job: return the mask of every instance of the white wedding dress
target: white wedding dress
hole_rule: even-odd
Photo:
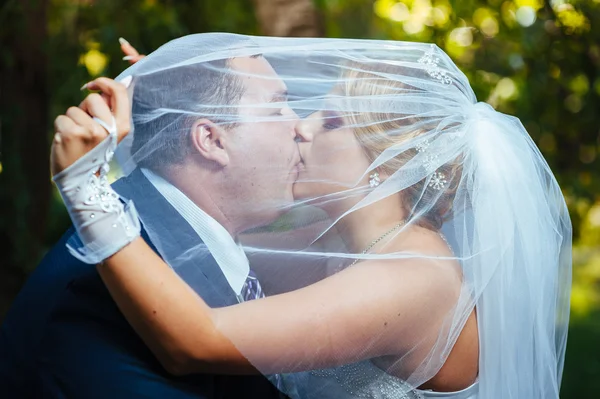
[[[348,399],[352,398],[369,399],[422,399],[435,398],[458,399],[478,399],[478,382],[461,391],[451,392],[437,392],[429,390],[418,390],[412,389],[402,380],[384,372],[369,361],[365,361],[335,368],[283,376],[283,389],[287,395],[294,399]]]

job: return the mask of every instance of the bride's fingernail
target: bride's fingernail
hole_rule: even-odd
[[[124,56],[122,59],[122,60],[127,61],[131,60],[135,57],[134,56],[126,55],[128,56]]]
[[[86,89],[87,89],[89,83],[90,82],[86,83],[79,89],[82,91]]]
[[[120,44],[123,45],[129,45],[129,42],[125,39],[123,37],[119,37],[119,39],[118,39]]]

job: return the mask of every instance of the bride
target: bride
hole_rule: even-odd
[[[134,133],[128,135],[129,98],[117,83],[103,78],[89,83],[88,89],[102,91],[109,105],[103,110],[85,109],[108,133],[83,137],[69,130],[59,131],[53,145],[53,174],[79,233],[88,236],[87,248],[94,248],[94,239],[109,233],[119,248],[98,265],[98,271],[125,317],[171,373],[264,373],[291,398],[400,398],[423,397],[472,398],[558,398],[563,365],[569,304],[571,226],[562,194],[549,168],[519,121],[476,101],[467,79],[435,45],[363,40],[262,38],[206,34],[187,37],[187,47],[174,40],[125,71],[118,79],[127,83],[133,100]],[[268,200],[256,206],[290,211],[271,226],[253,229],[237,237],[257,270],[262,284],[278,294],[221,308],[211,308],[176,274],[177,264],[167,264],[140,237],[134,203],[124,205],[104,182],[117,140],[124,139],[117,149],[123,171],[151,156],[152,139],[141,153],[134,144],[136,124],[154,122],[170,112],[198,118],[198,106],[224,127],[299,116],[299,150],[302,161],[294,179],[294,207]],[[233,109],[217,104],[201,104],[182,98],[178,109],[135,106],[145,100],[135,92],[151,93],[154,79],[167,79],[172,70],[191,65],[247,56],[266,58],[287,86],[289,99],[264,99],[257,95],[254,102]],[[68,190],[84,177],[106,202],[96,209],[78,206],[78,190]],[[289,175],[273,166],[272,179],[289,179]],[[260,116],[247,117],[244,107],[265,110]],[[326,277],[317,279],[313,266],[324,264]],[[206,256],[206,248],[199,245],[198,251],[180,256]],[[220,74],[236,74],[233,70],[222,68]],[[89,211],[104,215],[95,221]]]

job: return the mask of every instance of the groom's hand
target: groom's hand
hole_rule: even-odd
[[[99,78],[88,83],[85,87],[90,90],[101,90],[102,95],[95,93],[89,94],[78,107],[70,107],[64,115],[59,115],[55,120],[54,124],[56,133],[52,144],[51,157],[51,171],[54,176],[71,165],[107,137],[108,132],[92,118],[96,117],[111,127],[114,118],[119,141],[128,134],[130,127],[130,111],[129,100],[125,85],[108,78]]]

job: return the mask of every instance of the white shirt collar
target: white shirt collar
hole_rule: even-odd
[[[201,209],[182,192],[163,178],[144,168],[140,170],[150,182],[179,213],[190,225],[207,247],[221,269],[226,279],[236,295],[240,295],[242,287],[246,280],[249,273],[249,262],[241,246],[237,244],[227,230],[214,219]]]

